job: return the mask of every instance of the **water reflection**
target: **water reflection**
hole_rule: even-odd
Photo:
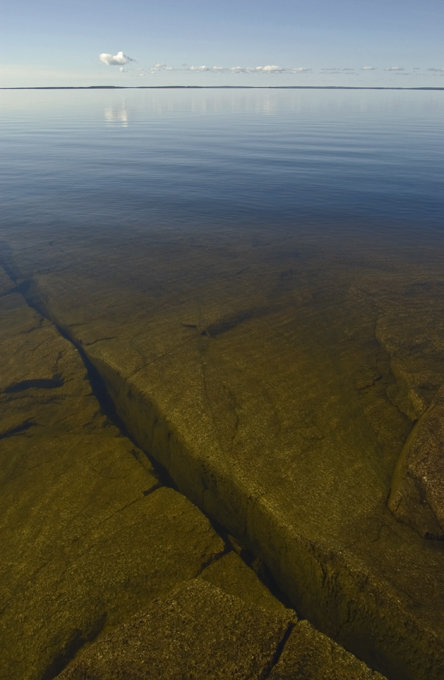
[[[26,205],[34,220],[46,220],[49,211],[64,221],[94,217],[95,224],[158,219],[167,222],[178,219],[187,223],[267,219],[272,225],[287,219],[295,223],[324,220],[330,227],[335,220],[351,219],[359,223],[375,219],[412,224],[416,229],[426,221],[441,230],[444,207],[442,188],[444,145],[442,126],[444,103],[442,92],[378,91],[205,89],[151,89],[124,90],[56,90],[3,92],[0,113],[0,171],[2,214],[8,209],[8,221],[22,221]],[[116,134],[117,128],[131,128],[124,134]]]
[[[122,101],[104,109],[104,119],[106,123],[122,127],[128,127],[129,121],[128,111],[126,107],[126,102]]]

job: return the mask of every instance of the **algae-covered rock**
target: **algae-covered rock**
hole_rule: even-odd
[[[0,353],[2,357],[2,369],[0,373],[0,436],[32,429],[34,433],[41,427],[51,427],[53,433],[57,430],[61,432],[80,428],[93,430],[104,426],[104,417],[92,392],[86,369],[77,350],[58,333],[52,324],[27,305],[22,295],[15,292],[0,297]]]
[[[398,519],[410,525],[426,538],[444,539],[444,404],[443,399],[429,407],[414,427],[403,449],[393,478],[389,502],[389,507]]]
[[[85,232],[80,240],[75,233],[51,231],[39,235],[40,243],[51,240],[51,248],[23,248],[23,238],[8,233],[8,265],[30,302],[52,319],[84,354],[101,375],[118,414],[135,441],[165,467],[180,490],[265,562],[276,582],[301,615],[377,669],[398,680],[442,680],[444,659],[444,565],[442,547],[437,541],[424,541],[411,527],[398,521],[386,506],[394,468],[414,419],[429,407],[444,376],[444,329],[442,303],[443,250],[429,244],[422,260],[408,239],[392,241],[381,231],[376,241],[360,232],[338,234],[315,230],[279,232],[256,224],[245,230],[226,224],[223,229],[156,229],[142,224],[120,233]]]
[[[285,607],[270,591],[261,581],[253,570],[246,565],[243,561],[236,553],[232,551],[210,565],[202,572],[201,578],[220,588],[230,594],[238,597],[251,604],[283,614],[285,611]]]
[[[215,533],[207,518],[180,493],[161,486],[148,458],[105,417],[91,389],[86,369],[77,350],[46,320],[28,306],[20,294],[13,292],[0,297],[0,350],[4,358],[0,380],[0,597],[2,604],[0,632],[2,643],[0,677],[5,680],[34,680],[53,677],[83,645],[131,615],[157,595],[168,592],[174,585],[199,573],[203,567],[225,551],[224,541]]]
[[[362,662],[321,633],[317,631],[306,621],[299,621],[292,630],[277,664],[273,667],[268,680],[384,680],[382,675],[370,669]]]
[[[178,583],[199,573],[203,564],[214,557],[224,546],[201,515],[181,494],[162,488],[146,497],[134,497],[126,506],[115,509],[108,508],[110,515],[100,522],[99,515],[107,503],[100,493],[89,507],[89,517],[84,517],[84,533],[74,535],[63,544],[60,540],[52,513],[68,512],[62,502],[48,513],[41,513],[47,531],[54,530],[52,545],[45,551],[40,547],[33,561],[31,545],[25,543],[22,554],[16,541],[13,551],[9,545],[7,556],[11,568],[19,566],[19,571],[9,589],[9,599],[1,617],[1,636],[5,646],[2,656],[2,677],[10,679],[40,678],[60,670],[79,648],[103,631],[119,624],[149,602],[154,596],[167,592]],[[14,564],[13,557],[22,559],[21,565]],[[22,516],[20,527],[29,529]]]
[[[252,605],[248,605],[239,598],[230,595],[202,580],[196,579],[162,600],[156,599],[147,610],[141,612],[81,653],[70,666],[58,676],[59,680],[144,680],[148,678],[163,680],[190,678],[197,680],[259,680],[267,676],[278,647],[285,638],[294,621],[291,613],[285,610],[279,615]]]

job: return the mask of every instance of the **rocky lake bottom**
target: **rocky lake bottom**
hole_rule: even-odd
[[[41,192],[10,196],[0,228],[0,345],[3,359],[0,375],[0,570],[2,659],[0,677],[5,680],[156,678],[332,679],[442,680],[444,667],[444,237],[434,216],[386,221],[376,214],[330,219],[290,214],[248,216],[247,210],[209,220],[205,211],[160,223],[150,202],[142,220],[140,204],[125,224],[112,204],[88,213],[85,186],[78,188],[79,213],[61,215],[72,199],[67,181],[59,214],[45,209]]]

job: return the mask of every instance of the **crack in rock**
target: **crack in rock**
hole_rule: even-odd
[[[34,388],[39,389],[54,389],[64,386],[64,380],[60,375],[56,374],[52,378],[34,379],[29,379],[17,382],[10,385],[4,389],[4,393],[15,393]]]
[[[19,425],[15,427],[0,433],[0,440],[19,434],[28,430],[36,424],[32,420],[28,419]]]

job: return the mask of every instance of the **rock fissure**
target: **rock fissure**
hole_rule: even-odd
[[[4,393],[16,393],[31,389],[54,389],[64,386],[64,381],[60,375],[55,375],[51,378],[33,379],[29,379],[14,383],[8,386],[4,389]]]
[[[142,491],[142,495],[145,497],[149,496],[162,487],[162,486],[160,482],[155,484],[151,487]]]
[[[106,341],[115,340],[115,336],[105,336],[100,338],[99,338],[96,340],[87,343],[83,343],[85,344],[85,346],[89,347],[93,346],[98,343]]]
[[[294,622],[290,622],[288,626],[281,639],[277,645],[275,651],[273,655],[260,677],[259,680],[267,680],[275,667],[278,663],[284,651],[285,646],[296,624]]]
[[[201,567],[195,576],[197,577],[201,576],[204,571],[209,567],[219,560],[223,558],[223,557],[231,552],[231,547],[225,543],[224,548],[219,552],[211,556],[206,560],[202,563]]]
[[[58,651],[42,675],[40,680],[54,680],[70,663],[78,654],[86,644],[91,643],[99,636],[105,625],[107,616],[106,613],[100,616],[88,632],[77,629],[73,630],[70,637],[65,643],[62,650]]]
[[[31,420],[28,419],[18,425],[3,432],[0,432],[0,440],[16,435],[21,434],[31,428],[36,424]]]

